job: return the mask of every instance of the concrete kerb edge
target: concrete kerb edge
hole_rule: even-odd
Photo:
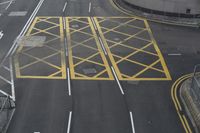
[[[146,12],[142,12],[139,14],[137,14],[132,11],[129,11],[125,9],[115,0],[111,0],[115,5],[115,6],[127,14],[131,16],[131,15],[145,19],[147,19],[149,21],[159,23],[171,25],[182,26],[187,27],[200,28],[200,20],[199,18],[199,23],[196,23],[192,22],[194,23],[189,22],[191,23],[184,22],[182,21],[183,22],[177,21],[171,21],[164,18],[165,17],[167,16],[164,16],[160,19],[153,18],[149,18],[149,17],[145,15],[140,15],[145,13]],[[141,12],[139,11],[137,10],[137,12]],[[134,10],[136,10],[135,8]]]
[[[198,133],[198,129],[195,121],[193,116],[192,115],[189,108],[188,107],[187,102],[186,104],[186,99],[184,98],[189,97],[190,97],[190,95],[188,96],[184,96],[184,92],[188,93],[190,92],[188,92],[190,88],[187,86],[189,86],[191,82],[191,78],[190,78],[186,80],[181,84],[179,92],[180,98],[182,103],[183,103],[185,111],[186,111],[187,115],[191,122],[194,129],[196,133]],[[194,104],[193,102],[192,104]],[[200,110],[199,111],[200,113]]]

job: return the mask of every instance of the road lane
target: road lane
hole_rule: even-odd
[[[8,133],[26,133],[31,132],[38,131],[42,133],[63,133],[67,131],[67,127],[69,111],[71,110],[71,97],[68,96],[68,92],[67,85],[65,80],[42,80],[34,79],[36,80],[22,79],[18,79],[16,85],[16,100],[17,98],[16,106],[17,104],[16,110],[14,114],[14,116],[9,127]]]
[[[74,133],[123,133],[132,133],[131,128],[131,123],[128,109],[124,100],[124,98],[119,89],[118,86],[115,81],[89,81],[83,80],[81,81],[75,80],[72,81],[72,85],[73,91],[72,89],[73,99],[73,111],[72,124],[72,128],[71,132]]]
[[[16,130],[22,133],[37,131],[50,133],[59,132],[67,132],[68,126],[68,120],[69,112],[72,111],[72,117],[70,132],[77,133],[99,132],[100,133],[104,132],[115,133],[120,132],[131,133],[132,131],[130,115],[131,110],[134,119],[135,131],[137,133],[152,132],[164,133],[173,132],[183,132],[183,129],[179,122],[175,111],[173,108],[168,91],[171,82],[149,81],[139,82],[139,85],[134,85],[138,83],[133,81],[134,82],[119,81],[125,93],[125,100],[116,81],[101,81],[79,80],[75,79],[58,81],[54,79],[50,80],[32,79],[18,79],[15,84],[20,87],[16,88],[18,103],[22,105],[17,107],[16,113],[9,129],[10,132]],[[68,1],[62,0],[56,1],[50,0],[44,2],[38,14],[38,16],[97,16],[122,16],[123,14],[116,11],[108,1],[102,1],[98,0],[90,1],[73,0]],[[173,61],[167,60],[167,66],[169,62],[169,68],[170,70],[174,69],[172,64],[176,64],[176,67],[180,68],[181,66]],[[69,86],[71,87],[73,103],[70,103],[69,92],[65,93]],[[26,99],[28,103],[33,104],[33,108],[28,105],[23,109],[22,104],[26,102]],[[45,111],[39,111],[34,108],[42,108],[41,106],[43,106],[50,111]],[[68,107],[67,112],[63,107],[67,102],[67,106],[72,106],[72,110]],[[41,95],[36,97],[38,99],[33,101],[35,94],[39,93]],[[43,66],[40,73],[45,73],[46,71]],[[174,70],[172,76],[177,76],[176,70]],[[84,67],[81,67],[77,70],[82,71]],[[59,110],[59,114],[52,115]],[[128,54],[128,51],[123,51],[124,54]],[[40,119],[41,114],[46,114]],[[56,119],[57,123],[51,122]],[[90,2],[91,2],[91,7],[89,13]],[[66,62],[69,59],[67,54]],[[40,106],[39,102],[39,101],[43,101]],[[82,38],[80,34],[77,38]],[[192,59],[192,63],[197,62]],[[160,39],[159,35],[156,39]],[[65,44],[69,45],[69,41]],[[79,48],[79,52],[83,51]],[[123,68],[129,67],[125,65]],[[27,85],[23,83],[27,81]],[[63,120],[63,116],[67,116]],[[65,8],[65,13],[62,12]],[[185,65],[185,70],[188,70]],[[39,89],[36,92],[35,88]],[[156,84],[150,86],[149,84]],[[50,127],[53,123],[54,126]],[[19,123],[16,126],[15,123]],[[87,29],[85,32],[88,33]],[[70,27],[67,26],[66,29]],[[185,63],[184,61],[180,63]]]

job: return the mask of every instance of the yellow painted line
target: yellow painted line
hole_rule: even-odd
[[[99,43],[96,32],[90,19],[90,17],[66,17],[67,29],[66,28],[67,33],[67,37],[69,46],[69,57],[70,71],[72,79],[76,79],[93,80],[114,80],[112,73],[105,56],[102,51],[103,51]],[[97,73],[97,74],[92,77],[90,77],[86,75],[84,75],[75,71],[74,67],[86,62],[86,63],[89,62],[98,66],[103,66],[105,69]],[[95,54],[91,54],[89,57],[85,58],[78,57],[75,55],[73,55],[73,48],[77,47],[79,46],[83,46],[85,47],[93,50],[97,52]],[[83,33],[87,35],[90,35],[91,37],[85,40],[82,41],[84,42],[77,42],[73,40],[71,40],[71,35],[76,33],[78,32]],[[85,26],[79,29],[69,28],[70,27],[70,23],[74,23],[72,22],[80,22],[86,24]],[[90,40],[94,38],[97,48],[92,47],[85,44],[84,43]],[[91,59],[96,56],[100,56],[102,60],[103,64],[101,63],[90,60]],[[91,31],[91,33],[88,33],[81,31],[89,27]],[[77,63],[76,64],[73,62],[73,58],[75,58],[81,60]],[[101,76],[105,71],[108,76],[109,77],[101,77]],[[73,45],[72,47],[72,43],[76,43]],[[81,19],[86,19],[84,20],[79,20]]]
[[[156,64],[160,62],[159,58],[158,60],[152,63],[151,65],[147,66],[146,67],[146,68],[139,72],[135,74],[132,78],[135,78],[146,71],[150,69],[152,69],[152,67]],[[157,71],[158,71],[158,70],[157,69]]]
[[[101,38],[102,38],[102,40],[105,45],[106,51],[108,51],[108,55],[112,63],[113,67],[114,67],[117,75],[120,80],[123,79],[121,75],[121,72],[119,71],[120,70],[115,68],[118,68],[116,64],[114,63],[115,61],[112,55],[109,47],[108,46],[107,42],[104,37],[103,32],[102,33],[101,28],[98,21],[96,17],[94,17],[94,20],[96,24],[98,30]]]
[[[67,38],[68,46],[69,50],[68,48],[69,59],[70,73],[72,79],[75,79],[75,73],[74,66],[73,63],[74,65],[73,58],[72,50],[72,46],[71,42],[72,44],[71,39],[70,30],[69,26],[70,28],[69,23],[70,23],[69,20],[71,18],[67,17],[66,18],[66,25],[67,29],[66,27]]]
[[[103,28],[103,29],[108,31],[102,32],[102,27],[99,25],[104,21],[99,22],[99,18],[106,20],[107,19],[115,18],[120,19],[124,19],[120,17],[110,17],[106,18],[102,17],[95,17],[94,19],[98,29],[100,33],[100,35],[105,45],[107,52],[108,50],[108,55],[117,74],[120,80],[161,80],[171,80],[171,77],[169,73],[168,69],[166,65],[163,57],[160,51],[154,38],[153,37],[152,33],[146,20],[141,20],[143,21],[146,28],[144,28],[133,35],[130,35],[126,33],[122,33],[119,31],[112,30],[116,28],[115,27],[111,29],[104,27]],[[120,42],[116,42],[105,38],[104,35],[104,34],[109,32],[110,31],[117,32],[117,33],[125,35],[127,38],[126,38],[122,41],[126,41],[132,38],[138,38],[142,40],[143,40],[150,42],[141,48],[135,48],[131,46],[128,46]],[[121,73],[117,65],[119,63],[123,61],[127,61],[130,62],[134,64],[137,64],[141,66],[146,67],[141,72],[137,73],[131,77],[127,78],[127,75],[126,78],[121,77],[123,73]],[[131,56],[139,52],[143,52],[147,54],[150,54],[156,57],[159,57],[159,59],[154,62],[150,65],[143,64],[142,62],[138,62],[133,60],[127,59]],[[162,78],[163,77],[153,78],[139,78],[137,79],[136,76],[140,76],[138,74],[142,75],[140,74],[150,69],[152,69],[159,72],[164,73],[166,77]],[[116,46],[122,46],[133,50],[137,50],[124,57],[122,57],[118,55],[116,55],[111,52],[111,48],[113,48]],[[148,32],[151,38],[150,39],[152,40],[148,40],[138,37],[136,37],[137,35],[142,33],[143,32]],[[153,45],[154,49],[155,49],[156,53],[152,53],[144,50],[142,50],[151,45]],[[158,60],[162,67],[162,71],[161,69],[154,68],[153,66],[158,63]],[[113,56],[120,58],[120,60],[116,62],[115,61]],[[109,47],[108,43],[110,43],[108,42],[115,43]],[[133,18],[131,17],[124,17],[127,18]],[[119,27],[118,25],[117,28]],[[134,21],[136,21],[135,19]],[[130,23],[130,20],[129,21]]]
[[[168,80],[171,80],[172,79],[170,75],[169,71],[165,62],[162,54],[159,48],[158,47],[157,43],[154,38],[153,35],[153,34],[147,21],[148,20],[144,20],[144,22],[147,28],[152,41],[153,41],[153,44],[156,51],[159,56],[161,63],[165,72],[165,74]]]
[[[52,39],[51,39],[45,42],[45,45],[43,46],[55,51],[55,53],[49,55],[43,58],[39,58],[25,52],[34,48],[36,48],[35,47],[24,49],[26,50],[23,50],[24,44],[23,46],[23,41],[22,43],[17,50],[17,54],[15,56],[14,60],[16,73],[16,77],[19,78],[30,78],[49,79],[66,79],[66,61],[64,51],[64,35],[63,30],[62,17],[36,17],[35,19],[29,28],[28,33],[27,31],[26,36],[30,36],[35,35],[39,33],[43,33],[57,37]],[[49,75],[44,75],[46,76],[40,75],[42,76],[32,74],[26,75],[21,75],[20,69],[25,69],[32,66],[34,64],[42,62],[49,66],[51,68],[55,68],[59,71],[53,73]],[[20,66],[19,61],[19,54],[23,54],[35,59],[37,61],[34,61],[23,66]],[[61,58],[61,66],[58,66],[47,61],[44,60],[46,59],[54,56],[58,56],[57,55]],[[42,30],[35,28],[36,24],[39,25],[41,21],[42,22],[53,24],[51,25],[54,25],[50,27],[43,30]],[[59,43],[60,50],[59,50],[47,45],[50,42],[55,40],[58,39],[60,40],[60,45]],[[56,34],[48,32],[47,31],[47,30],[56,29],[54,28],[59,28],[59,32]],[[58,21],[58,24],[54,22],[49,21],[48,19],[58,19],[55,21]],[[40,31],[32,34],[31,33],[33,29]],[[61,76],[55,76],[60,73],[61,73]],[[46,69],[48,69],[47,67]],[[60,35],[57,35],[58,34]]]
[[[178,98],[178,94],[177,93],[179,88],[178,87],[181,83],[192,76],[192,74],[188,74],[186,75],[185,75],[176,80],[172,86],[171,90],[171,94],[172,100],[174,104],[178,115],[181,122],[186,133],[192,133],[192,131],[186,118],[185,115],[180,114],[180,113],[182,110],[182,108]]]

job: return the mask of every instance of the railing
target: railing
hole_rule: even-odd
[[[2,133],[6,130],[11,117],[14,110],[15,105],[12,99],[8,96],[0,96],[0,133]]]
[[[195,66],[193,75],[191,85],[191,93],[194,97],[196,101],[197,101],[199,102],[196,102],[200,104],[200,72],[199,74],[200,70],[200,64],[199,64]]]

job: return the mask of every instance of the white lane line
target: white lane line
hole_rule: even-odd
[[[6,96],[10,96],[9,97],[11,96],[5,92],[1,90],[0,89],[0,93],[1,93]]]
[[[67,39],[66,38],[64,39],[65,43],[65,48],[66,46],[65,51],[66,57],[68,57],[68,50],[67,43]]]
[[[13,83],[2,76],[0,74],[0,79],[2,79],[3,80],[11,85]]]
[[[63,19],[63,26],[66,31],[66,24],[65,17],[63,17],[62,21]]]
[[[130,116],[132,129],[132,132],[135,133],[135,129],[134,125],[133,116],[132,112],[130,112]]]
[[[7,70],[8,71],[10,71],[10,67],[9,69],[8,67],[3,65],[3,68]]]
[[[119,87],[122,94],[124,95],[124,92],[119,81],[119,80],[113,67],[111,65],[111,68],[113,72],[114,75]]]
[[[70,76],[70,72],[68,67],[67,69],[68,81],[68,86],[69,96],[71,96],[71,87]]]
[[[3,31],[1,29],[0,34],[0,39],[2,39],[4,35]]]
[[[10,6],[12,4],[13,0],[11,1],[10,2],[6,8],[5,7],[6,11]]]
[[[28,29],[36,15],[44,1],[45,0],[40,0],[40,1],[34,11],[25,25],[22,30],[21,33],[20,33],[15,41],[13,46],[14,48],[11,47],[10,51],[8,52],[8,56],[12,50],[11,56],[13,54],[18,46],[17,43],[18,39],[22,36],[24,36],[24,35]]]
[[[105,54],[106,56],[107,54],[107,53],[102,40],[99,36],[99,40]]]
[[[70,111],[69,116],[68,124],[67,133],[70,133],[71,121],[72,115],[72,111]]]
[[[12,85],[11,83],[12,94],[12,98],[14,102],[16,100],[15,97],[15,92],[14,79],[13,71],[12,58],[10,58],[10,73],[11,81]]]
[[[95,23],[93,18],[91,16],[91,20],[95,29],[96,31],[97,29],[97,27]]]
[[[10,2],[12,2],[12,0],[10,1],[1,2],[0,5],[6,4]]]
[[[90,1],[89,6],[88,12],[90,13],[91,11],[91,5],[92,5]]]
[[[65,3],[62,11],[64,12],[68,3],[66,1]]]
[[[179,53],[171,53],[167,55],[171,56],[181,56],[183,54]]]
[[[25,34],[29,27],[36,15],[39,10],[39,9],[44,1],[45,0],[40,0],[40,1],[34,11],[31,15],[30,17],[23,28],[18,36],[15,40],[13,44],[6,55],[3,59],[1,63],[0,64],[1,67],[6,60],[7,58],[8,57],[14,53],[17,48],[19,44],[17,44],[18,39]],[[12,96],[14,93],[14,89],[13,91],[14,87],[14,83],[10,84],[12,85]],[[9,95],[8,94],[0,90],[1,93],[5,95]],[[14,100],[15,100],[15,96],[10,97]],[[13,80],[12,78],[11,81]],[[13,72],[12,73],[13,75]]]

